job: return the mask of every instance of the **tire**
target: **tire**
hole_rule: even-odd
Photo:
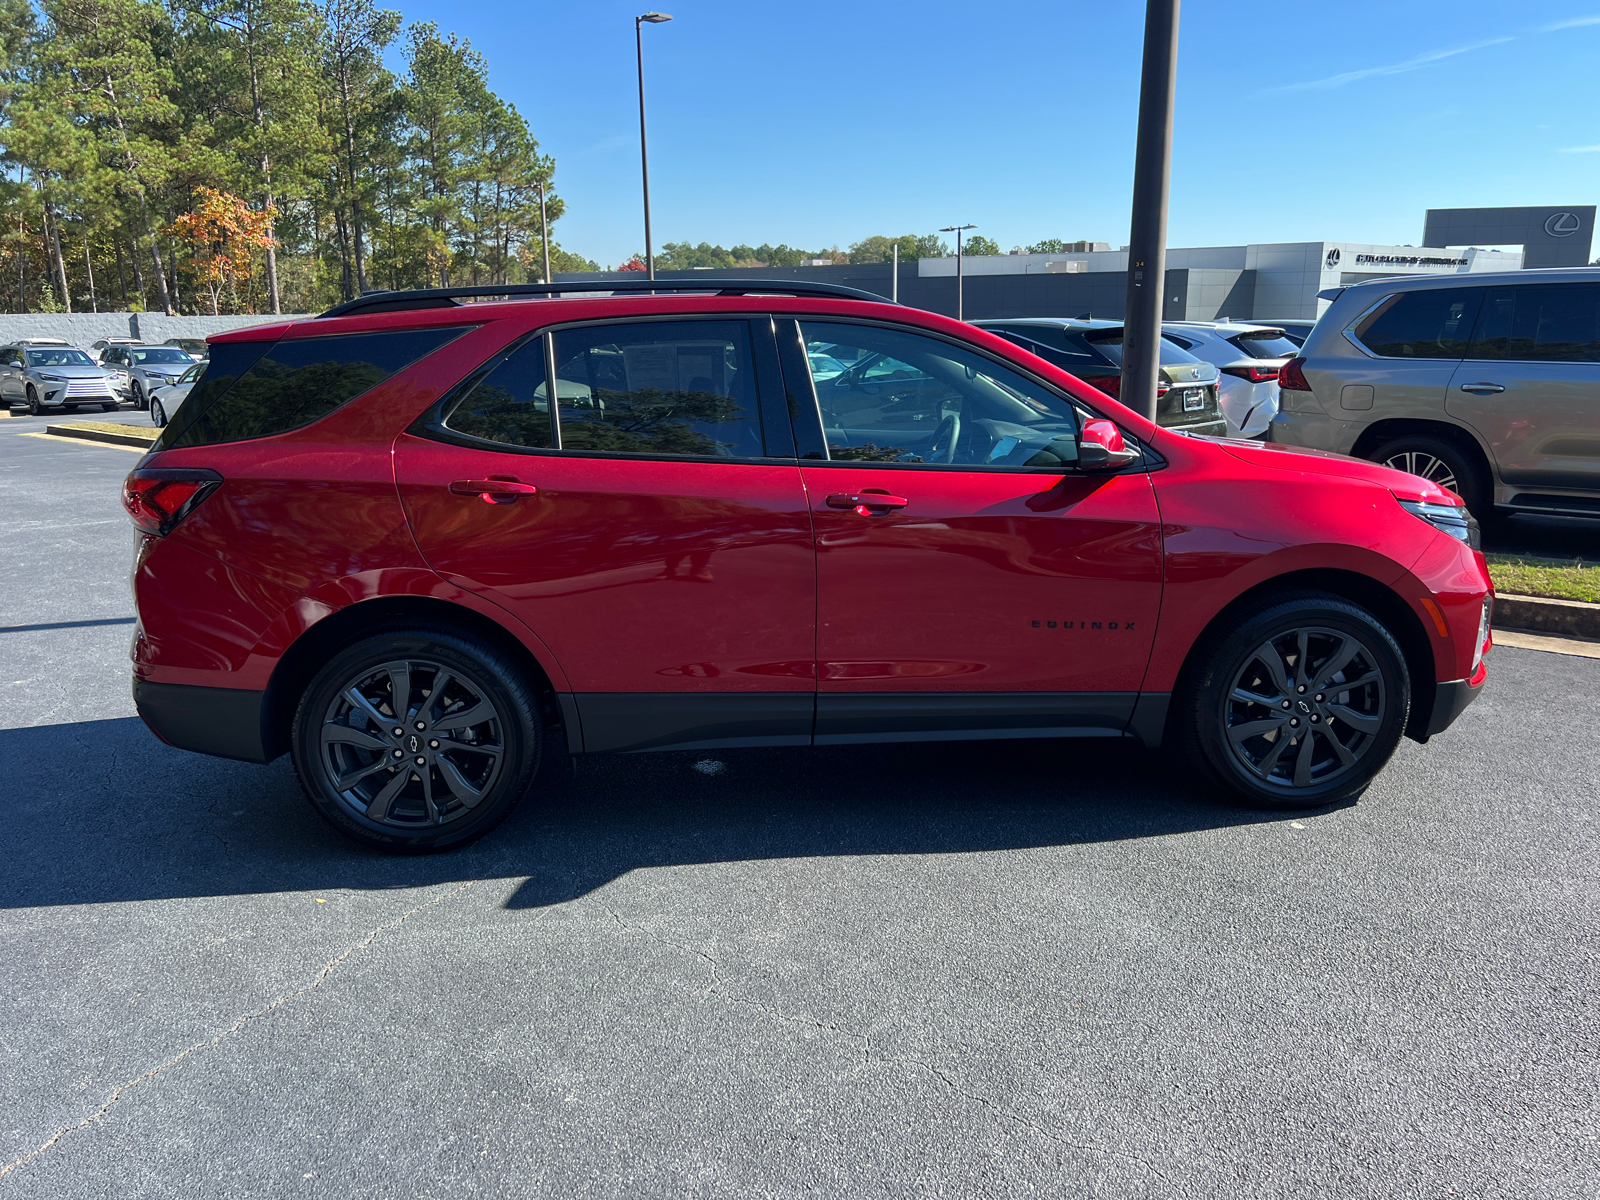
[[[334,828],[366,846],[393,853],[423,853],[457,848],[483,835],[505,818],[529,789],[542,755],[543,731],[536,694],[516,665],[491,646],[440,627],[410,626],[375,633],[334,657],[315,677],[302,695],[293,724],[290,758],[310,803]],[[393,720],[396,687],[408,691],[403,722]],[[462,715],[482,714],[471,726],[459,723]],[[365,702],[359,707],[350,697],[354,691]],[[436,729],[456,736],[435,739]],[[442,693],[442,714],[435,703]]]
[[[37,393],[33,386],[29,385],[26,391],[27,406],[29,414],[36,417],[41,415],[41,408]]]
[[[1411,685],[1405,659],[1393,636],[1369,611],[1332,594],[1306,592],[1269,597],[1200,646],[1175,711],[1177,741],[1190,758],[1226,790],[1253,806],[1288,811],[1327,806],[1357,797],[1390,759],[1403,733],[1409,713]],[[1359,679],[1360,687],[1334,690]],[[1337,661],[1350,651],[1342,669]],[[1302,670],[1300,646],[1306,646]]]
[[[152,423],[159,427],[164,427],[168,422],[163,406],[159,400],[154,399],[151,401],[150,414]]]
[[[134,380],[132,384],[132,399],[135,410],[142,410],[147,408],[149,403],[144,393],[142,386],[138,380]]]
[[[1373,461],[1426,478],[1459,494],[1475,517],[1484,522],[1493,517],[1492,486],[1481,464],[1452,439],[1423,435],[1401,437],[1380,445],[1371,455]]]

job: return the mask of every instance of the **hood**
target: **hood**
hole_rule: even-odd
[[[29,372],[64,379],[99,379],[104,377],[105,371],[98,366],[69,364],[58,366],[41,366],[28,368]]]
[[[1435,503],[1462,503],[1460,497],[1421,477],[1365,460],[1335,453],[1243,439],[1210,438],[1223,451],[1254,466],[1366,482],[1385,489],[1406,498]]]

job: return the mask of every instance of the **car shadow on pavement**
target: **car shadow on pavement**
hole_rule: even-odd
[[[524,878],[507,907],[532,908],[572,901],[638,868],[783,858],[947,854],[1118,841],[1287,819],[1277,814],[1235,807],[1170,760],[1126,742],[1100,740],[948,742],[841,748],[674,752],[571,760],[558,748],[548,756],[534,791],[501,827],[462,851],[422,857],[389,857],[349,843],[313,814],[284,759],[265,767],[208,758],[163,746],[134,717],[0,731],[0,762],[6,763],[9,819],[0,825],[0,909],[304,890],[409,888],[476,878]]]

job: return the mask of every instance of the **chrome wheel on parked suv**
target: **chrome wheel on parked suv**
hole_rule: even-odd
[[[1266,807],[1308,808],[1345,799],[1359,792],[1387,761],[1402,735],[1409,710],[1409,684],[1404,659],[1391,633],[1371,614],[1340,597],[1308,595],[1283,598],[1243,620],[1216,644],[1180,707],[1181,734],[1222,785]]]
[[[330,822],[357,840],[386,849],[437,850],[475,838],[503,819],[526,790],[539,761],[542,737],[536,702],[515,668],[494,650],[451,633],[417,631],[375,635],[335,658],[318,674],[304,694],[294,728],[293,760],[309,799]]]

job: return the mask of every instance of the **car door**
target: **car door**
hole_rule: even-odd
[[[1378,302],[1355,322],[1347,335],[1368,355],[1370,362],[1364,369],[1341,357],[1336,371],[1324,371],[1322,362],[1312,358],[1304,368],[1315,392],[1332,414],[1346,410],[1368,412],[1364,419],[1416,417],[1436,420],[1445,410],[1447,389],[1466,348],[1484,291],[1482,287],[1421,289],[1394,294]]]
[[[526,337],[491,360],[439,404],[424,429],[402,436],[396,446],[397,483],[420,548],[435,571],[511,611],[546,643],[572,684],[584,751],[687,746],[809,743],[814,710],[815,572],[810,519],[782,399],[770,320],[721,317],[619,320],[565,327]]]
[[[1600,283],[1528,284],[1488,289],[1467,356],[1452,375],[1447,403],[1447,411],[1479,432],[1489,446],[1506,483],[1570,489],[1600,489]]]
[[[24,398],[21,370],[21,360],[19,351],[13,347],[0,348],[0,395],[7,403],[21,403]]]
[[[1146,669],[1161,597],[1161,526],[1150,479],[1143,470],[1100,475],[1075,470],[1080,408],[1045,385],[957,343],[891,325],[803,319],[778,326],[786,380],[800,379],[797,435],[817,544],[818,744],[945,737],[975,738],[1122,733],[1129,719]],[[804,375],[808,354],[823,343],[906,362],[933,383],[921,391],[922,414],[897,441],[853,424],[860,412],[845,389],[815,386]]]

